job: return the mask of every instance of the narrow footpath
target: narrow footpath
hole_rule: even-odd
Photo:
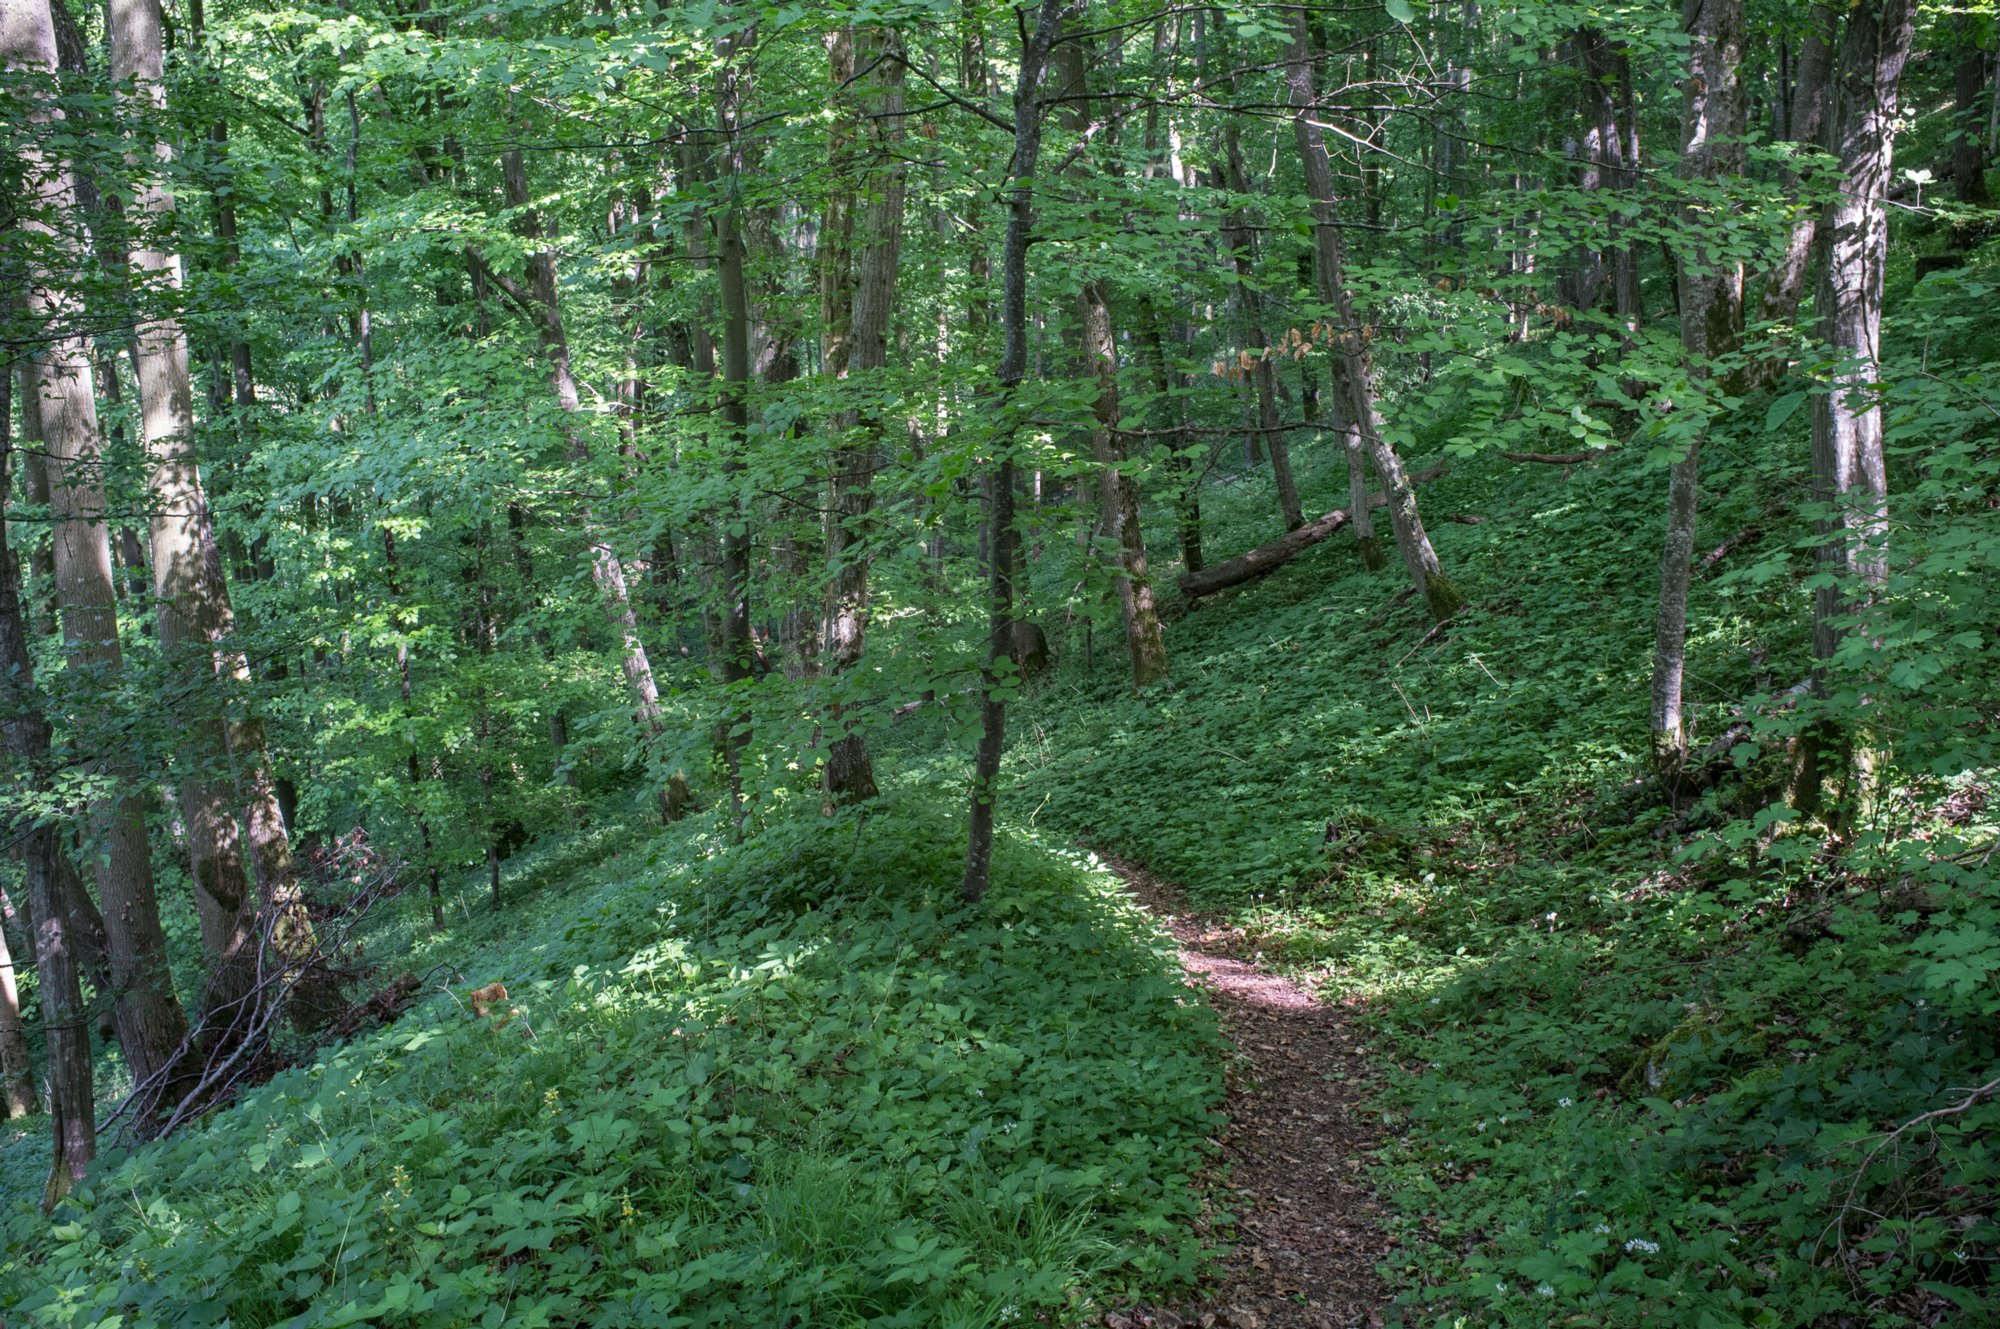
[[[1370,1101],[1372,1075],[1363,1032],[1340,1007],[1323,1003],[1296,983],[1258,967],[1248,937],[1214,917],[1189,912],[1172,888],[1138,866],[1100,855],[1175,938],[1190,983],[1206,991],[1235,1050],[1225,1105],[1229,1120],[1221,1141],[1229,1175],[1216,1200],[1235,1214],[1237,1245],[1222,1265],[1223,1282],[1194,1307],[1137,1308],[1106,1317],[1107,1329],[1370,1329],[1382,1325],[1389,1294],[1374,1270],[1390,1246],[1380,1227],[1378,1204],[1362,1173],[1376,1141]]]

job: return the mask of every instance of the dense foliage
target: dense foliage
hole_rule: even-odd
[[[1225,1043],[1146,918],[1073,845],[1132,858],[1258,937],[1260,957],[1362,1014],[1389,1063],[1375,1181],[1394,1215],[1396,1314],[1419,1324],[1983,1324],[1997,1313],[2000,900],[1993,867],[2000,712],[2000,257],[1989,178],[2000,143],[2000,24],[1990,2],[1764,0],[1149,6],[1118,0],[659,3],[655,0],[0,0],[0,803],[15,864],[0,873],[0,1313],[38,1325],[1069,1324],[1196,1286],[1231,1207],[1212,1161]]]

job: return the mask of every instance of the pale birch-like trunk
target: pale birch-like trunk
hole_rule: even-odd
[[[1869,630],[1851,625],[1887,587],[1888,509],[1883,415],[1876,385],[1880,377],[1880,325],[1888,234],[1886,210],[1902,72],[1911,55],[1916,13],[1915,0],[1862,0],[1850,10],[1838,64],[1832,143],[1844,181],[1820,222],[1821,276],[1817,301],[1822,337],[1837,362],[1829,393],[1814,398],[1812,430],[1813,497],[1824,509],[1818,558],[1830,582],[1814,591],[1814,652],[1821,682],[1845,635]],[[1871,792],[1875,754],[1864,722],[1851,737],[1848,764],[1856,812],[1865,808]],[[1826,774],[1824,753],[1813,763],[1820,779]]]

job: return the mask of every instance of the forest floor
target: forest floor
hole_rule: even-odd
[[[1233,1212],[1238,1241],[1221,1266],[1222,1283],[1197,1307],[1138,1309],[1106,1317],[1111,1329],[1173,1329],[1195,1325],[1245,1329],[1352,1329],[1381,1325],[1391,1294],[1374,1269],[1390,1250],[1375,1196],[1362,1175],[1377,1145],[1370,1102],[1376,1091],[1364,1033],[1346,1011],[1262,966],[1244,931],[1213,915],[1189,912],[1176,889],[1131,862],[1103,858],[1136,898],[1171,932],[1190,983],[1206,992],[1234,1049],[1226,1108],[1229,1124],[1222,1139],[1228,1189],[1215,1197]]]

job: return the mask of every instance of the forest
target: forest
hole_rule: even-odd
[[[2000,199],[2000,6],[1973,0],[0,0],[0,1329],[708,1327],[1985,1326],[2000,1318]]]

